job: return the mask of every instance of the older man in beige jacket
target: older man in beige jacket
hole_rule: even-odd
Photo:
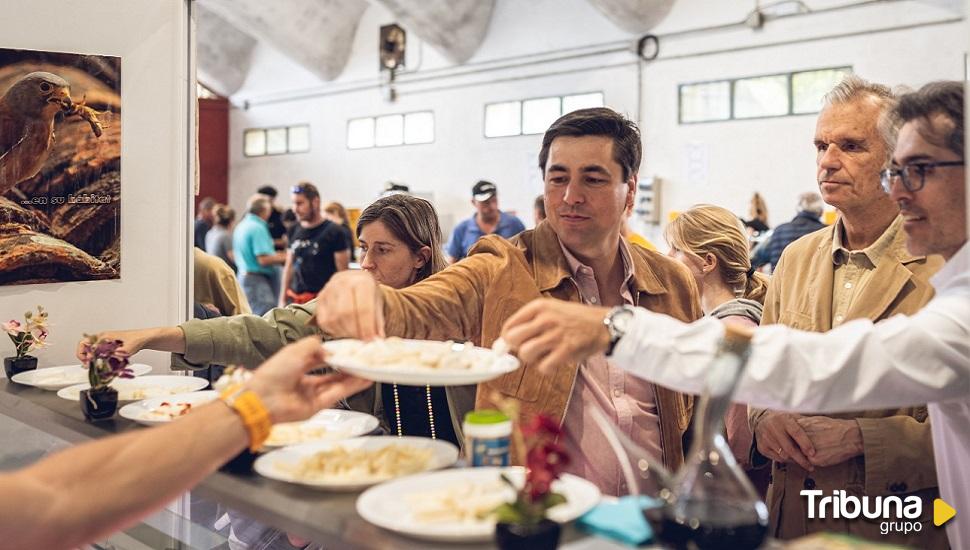
[[[816,127],[817,176],[823,200],[839,209],[840,217],[835,224],[795,241],[783,253],[769,287],[762,324],[780,323],[798,329],[824,332],[855,318],[882,319],[898,313],[914,314],[934,295],[927,279],[942,266],[942,258],[909,255],[897,206],[880,188],[879,173],[891,156],[897,127],[887,116],[896,101],[888,88],[850,76],[828,94]],[[814,416],[804,416],[751,408],[750,419],[758,453],[774,461],[769,498],[773,535],[786,539],[820,531],[844,532],[878,542],[910,545],[922,548],[946,548],[945,532],[930,523],[933,498],[938,496],[927,408],[920,407]],[[855,496],[903,496],[914,494],[924,499],[925,525],[921,533],[881,534],[878,521],[808,518],[807,499],[799,494],[803,490],[822,490],[826,496],[839,489]]]

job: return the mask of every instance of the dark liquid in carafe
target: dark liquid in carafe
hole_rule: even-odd
[[[655,532],[656,540],[666,547],[681,550],[755,550],[761,546],[767,534],[767,525],[759,522],[750,523],[750,517],[746,522],[740,518],[732,518],[730,511],[713,521],[699,521],[694,528],[691,522],[679,522],[663,511],[656,509],[644,512]]]

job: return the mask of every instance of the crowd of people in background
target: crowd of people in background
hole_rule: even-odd
[[[750,327],[775,323],[802,330],[824,332],[856,319],[878,320],[919,311],[934,295],[929,279],[944,263],[939,256],[907,252],[899,201],[890,196],[880,174],[891,162],[901,121],[894,119],[899,99],[889,88],[850,75],[827,95],[814,134],[818,191],[799,194],[793,219],[771,229],[764,197],[754,192],[746,218],[714,205],[696,205],[672,218],[662,234],[670,251],[665,255],[630,226],[640,158],[640,136],[634,124],[607,108],[587,109],[564,115],[547,130],[539,157],[546,190],[533,204],[536,227],[528,231],[518,217],[499,208],[497,184],[482,179],[471,187],[472,216],[459,222],[443,244],[434,207],[395,183],[354,222],[340,202],[322,204],[318,188],[304,181],[291,187],[291,208],[285,214],[275,204],[276,190],[268,185],[249,199],[243,219],[234,227],[234,210],[207,197],[199,202],[194,243],[235,270],[252,312],[269,320],[248,320],[246,334],[279,340],[278,332],[262,326],[300,320],[307,333],[306,322],[312,315],[328,335],[363,336],[361,326],[409,337],[469,340],[488,346],[517,307],[541,295],[594,306],[641,306],[689,322],[703,316]],[[853,490],[862,495],[916,495],[928,504],[940,493],[932,462],[931,424],[924,405],[806,416],[738,404],[724,418],[729,445],[761,494],[771,498],[772,535],[788,539],[819,530],[838,531],[880,541],[927,546],[946,543],[942,530],[914,536],[876,537],[870,524],[807,521],[800,489]],[[691,414],[692,397],[648,383],[616,368],[601,354],[563,368],[551,388],[539,377],[523,376],[512,393],[533,409],[549,413],[571,426],[590,426],[589,405],[609,411],[622,428],[671,467],[683,461],[682,439]],[[355,406],[381,417],[388,431],[460,441],[460,426],[451,422],[476,406],[494,406],[492,390],[508,394],[508,388],[485,383],[486,393],[473,387],[440,389],[379,384]],[[593,430],[579,430],[582,439],[566,442],[577,451],[570,471],[595,482],[605,494],[624,494],[628,489]],[[186,325],[178,345],[165,347],[161,336],[144,336],[143,345],[190,356],[206,346],[195,341],[195,325]],[[361,296],[383,307],[383,324],[348,313],[347,299]],[[193,358],[258,363],[267,351],[247,350],[253,342],[234,342],[240,356]],[[839,211],[833,225],[821,219],[826,204]],[[273,350],[287,342],[273,340]]]

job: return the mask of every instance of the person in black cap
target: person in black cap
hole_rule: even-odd
[[[455,227],[446,249],[449,259],[453,263],[465,257],[469,249],[483,236],[491,234],[496,234],[505,238],[509,238],[525,230],[524,224],[516,216],[502,212],[498,208],[496,184],[481,179],[472,188],[472,204],[476,209],[476,214],[470,218],[464,220]]]

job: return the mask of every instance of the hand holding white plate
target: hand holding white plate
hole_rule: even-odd
[[[109,385],[119,391],[118,401],[134,401],[172,395],[200,390],[208,386],[208,381],[202,378],[190,376],[170,375],[149,375],[128,379],[117,378]],[[65,400],[79,401],[80,391],[91,388],[88,383],[65,387],[58,391],[57,395]]]
[[[269,437],[264,443],[264,447],[279,447],[314,442],[343,440],[368,434],[374,431],[379,425],[378,419],[371,415],[356,411],[336,409],[324,409],[305,421],[284,423],[274,425]]]
[[[392,338],[367,342],[351,339],[327,341],[323,345],[328,354],[327,362],[341,371],[360,377],[380,382],[413,385],[445,386],[474,384],[493,379],[517,369],[520,365],[515,357],[488,349],[460,343]]]
[[[386,480],[415,473],[443,468],[454,464],[458,456],[458,449],[449,442],[420,437],[373,436],[333,442],[310,443],[277,449],[259,457],[254,464],[255,471],[268,478],[327,490],[346,491],[358,490]]]
[[[514,500],[514,490],[499,479],[502,472],[520,486],[524,481],[524,469],[520,467],[502,468],[490,467],[455,469],[410,476],[384,483],[362,493],[356,503],[357,512],[367,521],[380,527],[415,538],[446,542],[484,542],[492,539],[496,520],[488,512],[503,503]],[[574,520],[594,507],[600,500],[600,492],[592,483],[576,476],[565,474],[553,484],[551,489],[564,495],[567,502],[549,509],[549,518],[562,524]]]
[[[55,391],[70,386],[85,383],[88,379],[88,370],[80,365],[66,365],[68,366],[46,367],[20,373],[14,376],[11,380],[17,383],[37,387],[44,390]],[[151,366],[143,364],[130,364],[129,366],[135,377],[147,374],[153,370]]]
[[[147,399],[123,406],[119,411],[119,415],[142,424],[150,426],[167,423],[189,413],[195,408],[217,399],[219,394],[215,391],[209,390],[177,394]]]

